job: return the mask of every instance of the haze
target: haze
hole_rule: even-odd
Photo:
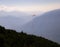
[[[43,12],[50,11],[50,10],[59,9],[60,8],[59,3],[60,5],[60,0],[0,0],[0,11],[8,11],[6,12],[16,11],[29,12],[33,12],[34,13],[38,11],[41,12],[39,11]]]

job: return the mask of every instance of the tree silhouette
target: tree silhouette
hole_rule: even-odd
[[[29,35],[23,32],[24,31],[18,32],[16,32],[15,30],[7,29],[3,28],[5,27],[0,26],[0,47],[60,47],[60,44],[58,44],[55,42],[53,42],[49,40],[42,37],[40,37],[33,35]]]

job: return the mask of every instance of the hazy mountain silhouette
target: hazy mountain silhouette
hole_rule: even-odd
[[[28,23],[24,26],[23,27],[23,31],[29,33],[29,34],[33,34],[47,38],[56,42],[60,43],[60,9],[58,9],[51,11],[47,12],[40,16],[35,18],[30,22]]]
[[[20,31],[21,26],[29,21],[33,19],[33,17],[28,15],[29,14],[26,14],[22,12],[18,12],[14,11],[12,12],[8,12],[0,11],[0,25],[4,26],[5,27],[10,29],[14,29],[18,30],[19,29]]]

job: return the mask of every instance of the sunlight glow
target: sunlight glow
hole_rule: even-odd
[[[38,5],[26,6],[12,6],[0,5],[0,11],[8,11],[6,12],[15,11],[20,11],[27,12],[32,11],[30,12],[35,11],[43,11],[43,12],[55,9],[60,9],[60,8],[59,4],[55,4],[51,5],[52,4],[48,5]]]

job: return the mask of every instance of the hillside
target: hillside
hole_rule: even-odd
[[[23,33],[23,31],[19,33],[14,30],[8,29],[3,28],[5,27],[0,26],[0,47],[60,47],[60,45],[56,43],[46,39],[42,37],[40,37],[33,35],[29,35],[25,33]]]
[[[30,33],[28,34],[33,34],[44,37],[50,40],[60,43],[60,9],[56,9],[58,10],[53,10],[45,13],[40,16],[39,16],[35,18],[24,26],[23,25],[23,29],[21,29],[25,32]]]

